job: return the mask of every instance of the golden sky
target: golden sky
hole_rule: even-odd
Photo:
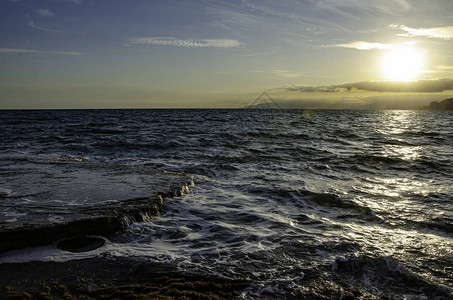
[[[316,108],[415,108],[420,104],[452,96],[453,58],[453,1],[392,0],[374,1],[351,0],[287,1],[256,0],[216,1],[208,0],[186,1],[50,0],[0,0],[0,109],[13,108],[238,108],[253,102],[261,92],[267,91],[270,96],[290,107],[309,105]],[[383,82],[398,81],[405,89],[377,90],[361,83]],[[420,81],[408,88],[407,82]],[[436,88],[419,88],[431,85]],[[352,89],[343,88],[349,84]]]

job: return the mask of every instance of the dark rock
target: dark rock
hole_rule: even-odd
[[[429,108],[430,109],[436,110],[440,109],[440,103],[436,101],[434,101],[430,103]]]
[[[0,278],[0,299],[234,299],[238,298],[243,290],[250,286],[250,282],[240,278],[226,278],[194,273],[189,270],[178,272],[175,265],[169,264],[140,261],[134,258],[114,258],[98,257],[89,259],[73,260],[65,262],[48,262],[6,263],[0,264],[0,274],[6,274]]]
[[[453,98],[449,98],[440,102],[440,103],[436,101],[431,102],[429,106],[422,107],[424,108],[422,109],[431,110],[453,110]]]
[[[59,249],[71,252],[86,252],[94,250],[101,247],[105,244],[105,240],[101,238],[100,238],[81,236],[82,237],[78,237],[67,239],[65,239],[59,242],[58,241],[57,248]]]
[[[11,174],[2,186],[5,191],[19,189],[18,194],[27,194],[28,190],[36,191],[40,201],[39,212],[26,214],[17,218],[15,222],[0,222],[0,253],[21,248],[48,245],[60,240],[82,236],[100,236],[107,237],[125,228],[135,222],[142,222],[160,214],[162,210],[164,196],[180,196],[193,185],[193,180],[185,174],[167,172],[153,168],[102,163],[62,161],[48,163],[28,161],[18,163],[13,161],[2,165],[2,173]],[[14,207],[15,196],[7,193],[0,193],[0,198],[2,202],[12,203],[0,208],[0,212],[9,209],[9,205]],[[55,205],[56,201],[65,200],[83,204],[68,208],[63,205]],[[18,188],[17,182],[25,182],[24,176],[30,176],[25,189]],[[58,218],[45,218],[46,213],[49,216],[58,214]],[[16,209],[21,212],[20,204]]]
[[[93,235],[109,236],[123,229],[132,223],[146,221],[149,217],[158,215],[162,211],[163,199],[164,196],[173,197],[182,196],[181,190],[171,192],[163,192],[156,196],[131,199],[109,204],[84,211],[86,218],[71,221],[64,223],[49,224],[44,226],[34,226],[22,227],[4,231],[0,231],[0,253],[11,250],[34,246],[43,246],[65,238],[71,238],[76,236]]]
[[[124,228],[123,219],[118,216],[100,216],[81,220],[75,220],[71,222],[58,224],[52,224],[47,226],[37,227],[25,227],[0,233],[0,253],[11,250],[34,246],[42,246],[50,244],[55,241],[65,238],[84,235],[102,235],[106,236],[114,233]]]

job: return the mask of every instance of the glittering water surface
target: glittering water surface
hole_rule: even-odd
[[[26,215],[28,219],[39,218],[49,222],[67,213],[71,205],[86,205],[90,195],[69,198],[77,203],[65,203],[65,196],[75,191],[57,192],[62,186],[27,186],[36,172],[42,172],[64,161],[80,181],[93,175],[92,168],[102,173],[103,178],[113,176],[105,170],[121,169],[124,196],[147,187],[146,167],[192,175],[196,186],[183,197],[164,200],[164,213],[146,222],[135,223],[106,241],[106,245],[98,250],[77,256],[54,249],[23,255],[15,253],[0,257],[4,262],[30,259],[61,260],[97,255],[126,256],[172,264],[179,269],[224,276],[249,278],[255,282],[247,291],[247,297],[276,297],[280,295],[298,295],[305,280],[316,278],[331,282],[362,286],[378,295],[434,296],[433,287],[446,289],[451,294],[453,283],[453,113],[425,111],[380,111],[220,110],[133,110],[83,111],[0,111],[1,137],[0,150],[2,177],[0,181],[0,225],[17,222]],[[28,175],[21,179],[11,174],[15,168]],[[58,194],[58,200],[42,197],[46,193]],[[47,214],[39,213],[36,207],[46,207]],[[28,163],[33,165],[28,174],[24,169]]]

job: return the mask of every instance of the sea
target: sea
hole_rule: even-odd
[[[385,110],[381,111],[259,109],[38,110],[0,110],[0,230],[21,229],[25,231],[75,218],[80,207],[100,207],[97,213],[108,212],[110,206],[104,201],[127,201],[146,191],[154,184],[155,171],[186,176],[193,183],[184,193],[164,198],[160,214],[135,221],[130,218],[118,232],[103,237],[105,244],[95,250],[75,253],[58,249],[55,244],[10,251],[0,254],[0,263],[36,261],[64,261],[97,257],[126,258],[169,265],[179,271],[230,278],[246,278],[251,284],[240,294],[243,299],[294,299],[313,296],[334,295],[333,291],[360,290],[364,298],[415,299],[453,299],[453,111]]]

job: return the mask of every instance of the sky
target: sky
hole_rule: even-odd
[[[26,108],[240,108],[252,103],[264,92],[285,107],[384,109],[414,108],[453,96],[453,0],[233,0],[229,1],[199,0],[174,1],[170,0],[0,0],[0,109]]]

